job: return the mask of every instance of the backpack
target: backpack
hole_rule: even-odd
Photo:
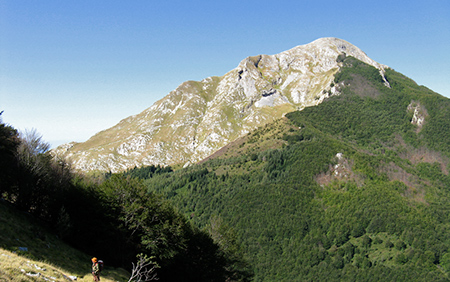
[[[98,263],[99,268],[99,272],[101,272],[102,271],[104,266],[104,262],[101,260],[99,260]]]

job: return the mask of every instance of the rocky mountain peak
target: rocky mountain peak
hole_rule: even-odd
[[[188,81],[183,83],[165,97],[141,113],[127,118],[112,128],[102,131],[83,143],[63,145],[54,150],[55,154],[72,160],[74,167],[82,171],[97,170],[117,172],[134,166],[151,165],[169,165],[182,164],[187,165],[200,161],[230,142],[256,128],[281,117],[286,113],[294,110],[316,105],[331,95],[339,94],[330,86],[336,73],[341,65],[337,60],[338,56],[345,53],[379,69],[383,75],[385,66],[375,62],[357,47],[343,40],[335,38],[321,38],[311,43],[298,46],[278,54],[251,56],[241,61],[236,68],[221,77],[210,77],[199,81]]]

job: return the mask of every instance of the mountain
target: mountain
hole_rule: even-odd
[[[342,63],[337,58],[341,56],[351,56],[374,67],[379,71],[386,87],[391,87],[383,75],[387,67],[370,59],[363,51],[346,41],[335,38],[321,38],[309,44],[296,47],[276,55],[262,55],[249,57],[240,62],[237,67],[221,77],[209,77],[201,81],[187,81],[150,107],[139,114],[126,118],[113,127],[98,133],[85,142],[64,144],[54,150],[54,154],[71,160],[75,168],[82,171],[90,171],[95,170],[116,172],[146,165],[175,165],[186,166],[197,162],[207,157],[222,147],[253,130],[277,119],[289,112],[320,104],[328,97],[339,94],[339,86],[332,83],[335,75],[342,67]]]
[[[142,178],[149,191],[162,194],[199,227],[219,226],[240,245],[254,273],[253,281],[450,281],[450,100],[436,93],[389,68],[380,75],[380,70],[353,57],[339,56],[341,67],[334,76],[333,85],[338,85],[340,94],[328,98],[316,106],[292,112],[249,133],[230,143],[201,163],[161,174],[148,174],[148,167],[127,170],[126,175]]]

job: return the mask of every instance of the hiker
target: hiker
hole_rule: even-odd
[[[97,258],[95,257],[91,259],[93,264],[92,265],[92,270],[93,280],[96,281],[100,281],[100,269]]]

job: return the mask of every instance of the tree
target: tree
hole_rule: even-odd
[[[156,269],[160,267],[158,265],[157,263],[153,261],[154,257],[149,257],[141,253],[137,255],[137,260],[136,264],[132,263],[132,266],[131,275],[128,281],[129,282],[136,281],[134,282],[149,281],[158,280],[156,272]]]
[[[4,112],[0,112],[0,197],[10,197],[11,189],[14,179],[14,175],[15,171],[16,163],[15,153],[20,143],[18,136],[18,132],[12,127],[2,123],[1,118],[1,114]]]
[[[20,143],[17,149],[16,155],[17,161],[17,180],[16,203],[18,207],[24,210],[36,209],[37,206],[40,206],[42,198],[44,195],[43,191],[45,183],[45,179],[48,175],[48,171],[50,164],[51,156],[47,153],[50,147],[48,143],[44,142],[41,135],[34,129],[29,131],[27,130],[20,134]]]
[[[58,220],[61,209],[65,191],[70,189],[72,174],[70,165],[63,160],[54,158],[50,153],[50,144],[44,141],[41,135],[34,129],[20,133],[18,137],[19,142],[15,152],[15,164],[12,182],[9,191],[8,200],[16,204],[18,208],[32,213],[50,223],[55,224]]]
[[[226,259],[226,268],[228,279],[232,281],[245,281],[249,280],[252,275],[249,270],[249,266],[245,260],[243,256],[243,252],[241,248],[237,242],[238,242],[237,234],[235,233],[234,229],[229,226],[218,216],[211,217],[209,225],[207,226],[208,232],[215,244],[217,244]]]
[[[104,202],[115,212],[111,216],[118,218],[129,233],[129,240],[137,240],[136,243],[142,246],[150,254],[156,255],[160,259],[166,259],[171,258],[181,250],[185,248],[186,242],[185,238],[187,226],[185,219],[173,209],[171,205],[163,200],[160,196],[152,193],[147,193],[146,189],[141,180],[134,178],[117,175],[114,175],[109,179],[100,185],[101,189],[104,193]]]

